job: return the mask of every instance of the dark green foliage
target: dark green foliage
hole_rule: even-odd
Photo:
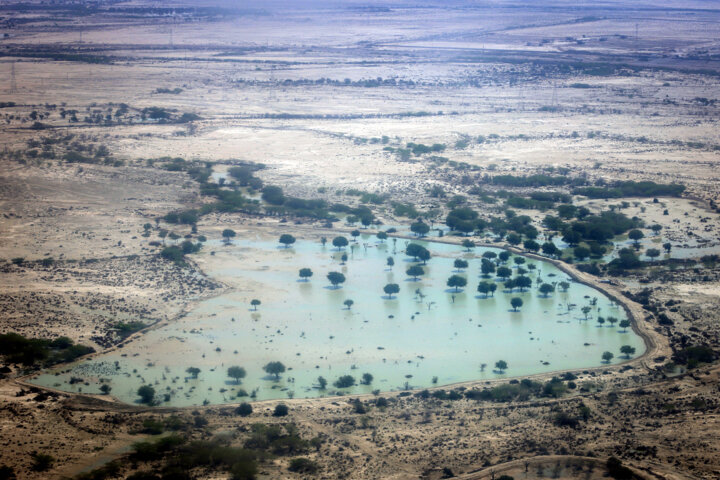
[[[163,248],[160,254],[162,258],[173,262],[179,265],[184,265],[184,253],[182,248],[174,245]]]
[[[39,453],[35,453],[31,455],[33,462],[31,465],[31,470],[38,472],[43,472],[49,470],[52,466],[56,459],[50,455],[46,454]]]
[[[344,275],[345,274],[343,274],[339,272],[328,272],[327,277],[328,281],[334,286],[332,287],[337,287],[339,284],[344,283],[346,279]]]
[[[147,327],[148,325],[142,322],[138,321],[131,321],[129,322],[118,322],[113,325],[113,327],[119,335],[123,339],[132,334]]]
[[[253,411],[252,406],[248,403],[241,403],[235,410],[235,414],[245,417],[245,416],[249,416]]]
[[[282,234],[279,239],[279,243],[281,243],[287,247],[288,247],[292,244],[295,243],[296,240],[294,236],[290,234]]]
[[[332,384],[337,388],[347,388],[351,387],[355,385],[355,378],[350,375],[344,375],[340,377]]]
[[[285,201],[285,197],[283,193],[282,188],[277,186],[267,186],[262,189],[262,199],[266,202],[271,205],[282,205]]]
[[[463,207],[454,209],[446,216],[446,225],[453,230],[459,231],[463,233],[470,233],[477,229],[480,231],[482,226],[478,219],[478,213],[470,208]]]
[[[455,289],[456,292],[460,290],[458,289],[467,286],[467,280],[465,277],[458,275],[453,275],[447,279],[447,286]]]
[[[686,365],[690,368],[694,368],[700,363],[712,363],[717,357],[717,353],[707,346],[701,345],[690,346],[677,351],[673,354],[673,361],[678,364]]]
[[[383,287],[383,291],[387,294],[389,298],[393,298],[392,297],[393,294],[397,294],[400,290],[400,288],[398,284],[390,283],[392,284],[387,284]]]
[[[429,231],[430,229],[429,225],[421,221],[419,221],[412,224],[411,224],[410,228],[413,233],[415,233],[421,237],[425,236]]]
[[[611,271],[621,271],[627,269],[631,269],[641,267],[642,263],[636,254],[631,249],[623,248],[618,253],[618,258],[611,261],[608,265]]]
[[[333,246],[337,248],[343,248],[348,245],[348,241],[345,237],[340,236],[336,237],[332,240],[332,242]]]
[[[583,239],[590,241],[603,243],[638,226],[639,221],[635,219],[630,219],[623,214],[609,211],[605,211],[598,215],[589,215],[565,227],[563,231],[564,238],[567,237],[567,243],[576,244]]]
[[[77,358],[95,351],[92,347],[77,345],[70,339],[66,337],[61,337],[53,341],[41,339],[26,338],[16,333],[0,334],[0,353],[8,363],[13,363],[31,366],[39,363],[44,366],[73,361]]]
[[[140,386],[137,391],[137,394],[140,398],[140,402],[146,404],[152,405],[154,402],[155,394],[155,390],[152,386],[146,385]]]
[[[650,181],[635,182],[633,181],[626,181],[624,182],[617,182],[607,187],[586,187],[573,189],[573,195],[581,195],[595,199],[600,199],[630,197],[659,197],[663,196],[670,197],[680,197],[685,190],[685,186],[677,184],[660,184]]]
[[[507,175],[497,175],[488,179],[488,182],[497,185],[509,187],[532,187],[555,186],[559,186],[571,184],[582,184],[585,182],[581,179],[574,179],[564,176],[552,176],[540,174],[536,175],[525,176]]]
[[[286,368],[284,364],[278,361],[271,361],[264,366],[263,369],[266,373],[273,375],[278,379],[280,374],[285,372]]]
[[[556,426],[563,427],[569,427],[574,429],[578,427],[579,423],[579,419],[577,417],[566,412],[557,412],[553,417],[553,422]]]
[[[306,458],[295,458],[291,460],[288,469],[289,471],[294,472],[308,474],[315,474],[319,470],[319,466],[311,460]]]
[[[410,243],[406,248],[406,255],[413,257],[417,261],[418,259],[426,262],[430,257],[430,252],[424,247],[418,244]]]
[[[288,415],[289,411],[287,405],[283,404],[277,404],[273,412],[273,416],[277,417],[286,416]]]
[[[418,277],[424,275],[425,271],[422,266],[418,265],[412,265],[406,270],[406,274],[411,277],[413,277],[414,281],[417,281]]]

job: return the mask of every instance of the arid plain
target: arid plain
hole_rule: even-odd
[[[81,394],[33,385],[34,376],[68,348],[42,344],[36,358],[12,356],[4,336],[0,397],[0,478],[469,478],[718,478],[720,250],[719,215],[720,12],[712,2],[606,2],[601,5],[433,2],[223,5],[206,3],[102,2],[85,5],[59,1],[0,5],[0,333],[51,341],[63,337],[94,350],[87,358],[131,348],[146,331],[157,332],[192,313],[200,302],[226,294],[263,299],[261,312],[283,288],[210,275],[228,260],[223,232],[232,229],[234,246],[250,238],[274,242],[282,233],[319,246],[322,237],[387,234],[401,246],[415,237],[408,228],[422,218],[431,240],[501,247],[532,260],[553,262],[574,281],[595,287],[623,308],[647,350],[598,367],[512,378],[513,352],[507,377],[435,387],[252,402],[247,398],[188,408],[120,402],[111,395]],[[607,211],[629,226],[598,242],[584,225]],[[476,211],[471,229],[455,222],[450,217]],[[259,269],[276,255],[271,251],[252,259]],[[281,187],[284,199],[272,198],[267,187]],[[244,307],[238,321],[252,321]],[[252,414],[237,408],[249,401]],[[190,212],[185,222],[172,214]],[[633,243],[633,229],[644,235]]]

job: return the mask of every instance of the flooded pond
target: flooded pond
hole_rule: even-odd
[[[420,242],[433,254],[417,282],[408,276],[405,269],[417,263],[404,253],[407,239],[380,241],[365,234],[343,251],[318,241],[298,240],[290,249],[263,239],[236,239],[231,246],[211,241],[197,256],[198,263],[210,275],[232,287],[228,293],[199,303],[187,316],[148,333],[115,352],[37,376],[32,382],[73,392],[98,393],[103,382],[111,386],[111,394],[128,403],[138,402],[137,388],[152,384],[161,405],[183,406],[295,397],[309,397],[422,388],[468,381],[601,366],[603,351],[613,352],[615,363],[621,359],[620,346],[632,345],[640,356],[645,348],[641,337],[614,324],[597,325],[597,317],[626,319],[625,312],[597,290],[575,282],[550,263],[530,259],[519,267],[511,258],[506,264],[517,277],[518,268],[527,269],[534,286],[526,291],[504,292],[501,278],[480,278],[481,254],[498,249],[475,248],[471,253],[459,246]],[[567,292],[557,290],[545,297],[538,291],[539,282],[556,283],[570,282]],[[285,364],[287,370],[276,378],[262,370],[268,361]],[[497,282],[495,296],[486,296],[476,292],[479,281]],[[445,284],[452,274],[467,278],[467,286],[456,291]],[[347,281],[334,289],[325,276],[332,271],[343,273]],[[248,374],[239,382],[227,375],[229,366],[242,366]],[[352,375],[357,385],[339,389],[332,384],[343,375]],[[382,290],[389,283],[399,284],[400,291],[390,299]],[[297,274],[300,268],[310,268],[314,275],[305,282]],[[459,272],[453,264],[457,258],[468,260],[469,266]],[[523,305],[516,311],[511,306],[511,298],[522,298]],[[508,363],[505,373],[493,368],[500,359]],[[189,366],[200,369],[196,379],[186,372]],[[327,389],[317,388],[320,375],[328,381]],[[372,375],[369,385],[360,385],[364,373]],[[252,298],[262,301],[256,310],[250,305]],[[394,259],[394,267],[387,266],[387,257]],[[350,310],[343,302],[353,300]]]

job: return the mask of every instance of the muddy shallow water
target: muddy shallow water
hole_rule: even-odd
[[[102,381],[109,384],[115,397],[126,402],[136,402],[138,386],[152,384],[161,404],[177,406],[295,397],[304,397],[428,387],[466,381],[602,366],[601,355],[606,350],[615,354],[614,362],[620,361],[620,345],[634,345],[638,356],[644,351],[643,340],[631,331],[596,323],[597,316],[626,319],[625,312],[597,290],[569,280],[568,276],[549,263],[531,260],[533,288],[524,292],[504,292],[500,279],[494,297],[485,298],[475,290],[480,279],[480,256],[488,249],[478,248],[468,254],[462,247],[437,243],[425,244],[433,254],[420,281],[412,281],[404,271],[415,262],[404,254],[406,239],[378,243],[374,237],[362,236],[354,247],[341,251],[314,241],[300,240],[290,249],[263,239],[236,239],[230,247],[211,241],[197,257],[206,273],[230,285],[230,292],[199,303],[189,314],[168,326],[150,331],[120,350],[74,365],[69,371],[45,373],[32,380],[38,384],[75,392],[98,393]],[[342,375],[351,375],[359,383],[364,372],[373,375],[371,384],[337,390],[332,383]],[[570,281],[568,292],[557,291],[544,298],[537,290],[537,277],[548,283]],[[276,380],[261,369],[269,361],[281,361],[288,369]],[[468,279],[468,286],[458,292],[445,286],[448,276],[459,273]],[[228,366],[244,366],[248,375],[238,384],[226,375]],[[325,276],[330,271],[342,272],[348,279],[340,288],[332,288]],[[386,283],[399,283],[400,293],[390,299],[382,291]],[[315,274],[307,282],[298,279],[299,268],[310,267]],[[459,257],[469,260],[469,268],[458,273],[452,264]],[[516,312],[509,305],[511,297],[520,297],[525,304]],[[497,360],[505,360],[509,367],[505,373],[493,371]],[[185,371],[191,366],[201,369],[196,380]],[[328,379],[327,390],[318,389],[317,377]],[[262,302],[256,312],[249,304],[255,297]],[[591,306],[587,321],[581,310],[583,306]],[[387,256],[394,257],[395,267],[386,266]],[[349,310],[342,303],[348,298],[355,302]],[[349,256],[345,265],[340,264],[342,252]],[[238,397],[240,389],[249,395]]]

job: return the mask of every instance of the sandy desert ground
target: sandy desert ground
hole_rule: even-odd
[[[302,439],[320,439],[306,450],[262,457],[256,478],[501,478],[608,478],[606,461],[612,455],[643,479],[719,478],[718,363],[708,362],[689,370],[666,365],[689,345],[720,351],[720,266],[717,258],[699,258],[720,253],[718,230],[720,130],[718,126],[719,12],[713,2],[606,2],[598,6],[559,1],[540,6],[495,2],[468,5],[460,2],[287,4],[273,2],[254,8],[186,2],[164,5],[135,2],[102,2],[79,8],[69,2],[0,4],[0,332],[52,339],[63,335],[100,353],[136,338],[119,336],[113,324],[136,320],[157,329],[227,288],[222,279],[206,276],[202,260],[179,265],[161,259],[161,228],[194,241],[201,235],[217,240],[225,228],[234,228],[240,238],[259,235],[271,238],[287,232],[308,240],[349,233],[354,227],[301,216],[216,212],[200,216],[195,229],[162,221],[167,213],[210,205],[200,183],[185,171],[167,171],[163,157],[180,157],[217,173],[236,165],[263,164],[256,176],[292,196],[358,206],[357,190],[384,197],[372,212],[386,225],[408,225],[412,220],[397,214],[394,202],[409,204],[441,224],[456,194],[485,218],[503,214],[502,204],[487,203],[472,187],[497,195],[494,175],[556,175],[592,183],[634,180],[684,184],[683,197],[589,199],[574,197],[573,203],[596,212],[627,202],[620,211],[664,228],[655,240],[646,228],[645,246],[672,244],[671,258],[692,259],[674,264],[664,260],[618,276],[593,276],[563,262],[565,271],[612,294],[632,311],[634,329],[648,340],[648,354],[620,366],[572,372],[579,387],[558,398],[533,398],[508,401],[427,398],[417,391],[370,396],[287,400],[288,417],[272,416],[277,401],[255,403],[250,417],[237,416],[234,404],[178,409],[120,404],[108,396],[71,395],[30,386],[20,365],[8,365],[0,382],[0,466],[12,467],[18,478],[71,478],[119,461],[117,477],[163,468],[164,460],[143,461],[131,455],[133,443],[158,438],[143,422],[172,418],[188,441],[210,441],[235,446],[247,444],[254,423],[295,425]],[[192,478],[233,478],[226,468],[203,466],[191,470]],[[445,146],[440,153],[402,157],[408,143]],[[304,456],[316,463],[316,472],[289,472],[291,458]],[[52,467],[42,471],[33,465],[35,452],[53,456]],[[548,211],[515,209],[539,227]],[[477,382],[455,386],[458,392],[497,386]],[[535,188],[506,188],[514,195],[529,195]],[[72,162],[72,151],[86,157]]]

